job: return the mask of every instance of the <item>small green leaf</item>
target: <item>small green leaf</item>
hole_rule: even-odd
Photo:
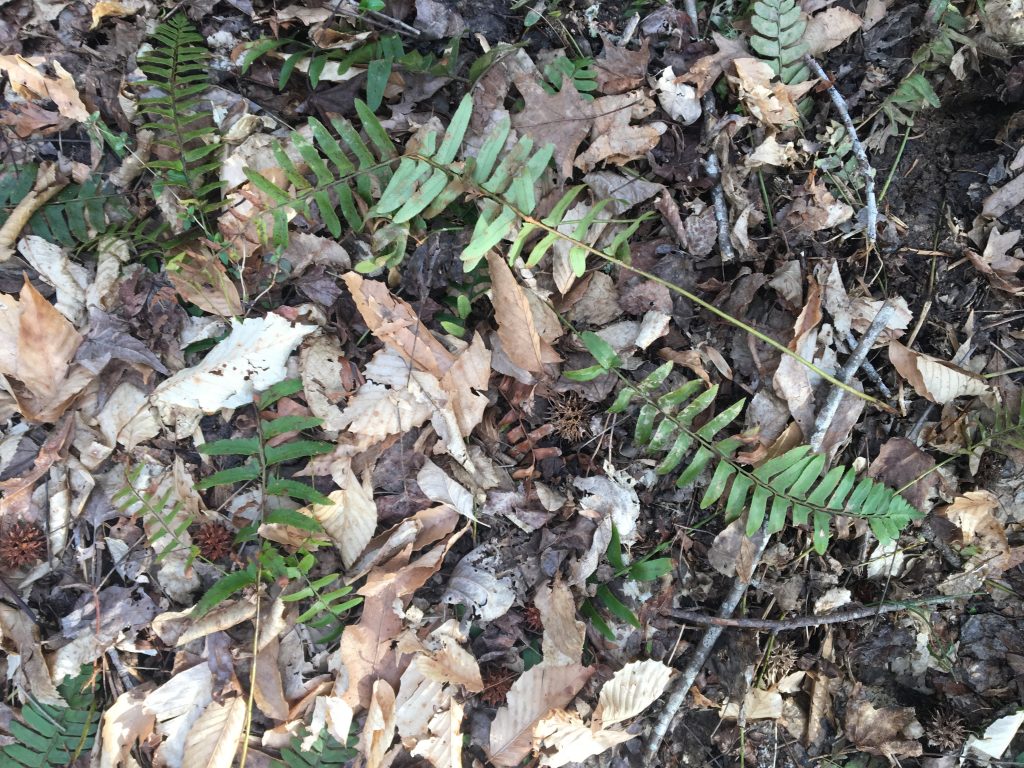
[[[586,331],[580,334],[580,338],[591,354],[602,368],[609,370],[620,367],[622,363],[621,359],[612,346],[597,334],[589,331]]]
[[[255,583],[255,575],[248,570],[242,570],[233,572],[214,582],[210,589],[200,599],[189,616],[194,620],[203,616],[230,596]]]
[[[323,529],[320,523],[314,518],[292,509],[276,509],[266,514],[264,522],[284,525],[312,532],[321,532]]]
[[[634,613],[613,594],[607,585],[603,584],[596,589],[596,596],[605,606],[611,613],[622,621],[638,629],[642,627],[639,620]]]
[[[582,382],[591,381],[608,372],[599,365],[595,365],[582,369],[563,371],[563,376],[572,381]]]
[[[240,438],[238,439],[227,439],[209,442],[198,446],[198,451],[204,455],[219,456],[227,455],[248,456],[255,455],[259,450],[259,438]]]
[[[631,578],[640,581],[652,581],[658,579],[672,571],[673,565],[673,561],[669,558],[657,558],[649,560],[640,560],[630,566],[628,573]]]
[[[296,394],[302,391],[303,387],[303,382],[299,379],[287,379],[273,385],[263,392],[258,395],[259,407],[261,410],[265,410],[282,398]]]
[[[275,419],[262,421],[261,427],[264,439],[268,439],[290,432],[298,432],[319,427],[322,423],[322,419],[315,417],[310,417],[292,415],[288,416],[282,416]]]
[[[249,481],[258,479],[261,473],[260,467],[254,463],[249,463],[241,466],[220,471],[209,476],[195,485],[197,490],[203,490],[222,485],[232,485],[239,482]]]
[[[278,446],[267,446],[265,452],[266,462],[269,467],[283,462],[320,455],[332,452],[334,448],[333,444],[321,441],[298,440],[300,441],[289,442]]]

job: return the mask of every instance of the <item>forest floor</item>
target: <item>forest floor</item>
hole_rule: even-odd
[[[118,1],[0,0],[0,732],[2,766],[633,766],[1024,766],[1024,91],[1024,10],[1016,0],[723,0],[713,3],[456,0],[346,0],[280,5],[258,0]]]

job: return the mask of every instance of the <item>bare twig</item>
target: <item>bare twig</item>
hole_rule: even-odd
[[[724,630],[723,626],[711,625],[706,630],[687,665],[675,682],[663,709],[653,727],[644,752],[645,763],[653,764],[661,743],[682,705],[694,681],[708,659],[715,644]],[[719,618],[728,619],[736,609],[750,584],[737,576],[728,594],[721,604]],[[762,529],[753,540],[756,548],[750,569],[751,575],[757,567],[771,537]]]
[[[833,103],[842,120],[852,144],[852,148],[865,183],[866,213],[866,233],[869,250],[873,248],[876,241],[878,212],[874,186],[875,172],[859,139],[845,100],[835,87],[830,84],[827,89]],[[816,60],[809,54],[805,54],[804,59],[815,75],[826,83],[831,83],[830,79]]]
[[[723,263],[733,262],[736,257],[730,238],[729,213],[721,181],[721,170],[715,150],[713,146],[708,149],[703,162],[705,171],[713,183],[711,191],[714,213],[717,225],[720,254]],[[714,95],[710,90],[701,97],[704,127],[703,132],[705,140],[710,140],[713,127],[716,117],[716,108]],[[684,0],[685,11],[690,18],[694,31],[698,31],[698,19],[695,0]]]
[[[748,629],[770,632],[779,632],[849,622],[874,617],[878,615],[907,610],[916,606],[955,601],[963,596],[941,596],[918,601],[890,603],[847,610],[825,615],[797,617],[788,619],[775,620],[748,618],[729,618],[718,616],[711,616],[697,611],[685,610],[671,610],[667,612],[668,616],[688,623],[714,627]]]
[[[843,383],[848,383],[863,363],[870,349],[895,312],[895,307],[887,301],[879,311],[838,376]],[[838,388],[831,388],[828,398],[815,423],[815,430],[810,442],[811,449],[816,452],[820,450],[826,434],[837,410],[844,391]]]
[[[862,368],[865,373],[872,381],[886,399],[891,399],[892,395],[891,391],[871,362],[866,359],[862,363]],[[845,339],[851,350],[855,349],[857,345],[856,341],[852,334],[848,330],[845,335]]]

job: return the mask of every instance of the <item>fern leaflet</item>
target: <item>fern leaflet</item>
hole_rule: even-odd
[[[150,490],[144,487],[149,481],[141,477],[145,465],[140,464],[126,472],[126,483],[112,496],[112,502],[122,515],[129,517],[140,516],[144,521],[150,545],[155,553],[155,562],[159,563],[173,552],[186,552],[186,566],[191,564],[200,551],[192,542],[187,530],[194,520],[186,511],[180,499],[171,504],[171,500],[175,493],[173,487],[169,487],[163,495],[156,497],[157,489]]]
[[[806,24],[800,5],[794,0],[758,0],[753,5],[753,13],[750,20],[755,32],[750,38],[751,46],[771,67],[784,83],[793,84],[805,81],[810,71],[802,59],[808,48],[803,40]]]
[[[85,667],[79,675],[60,683],[59,691],[67,703],[66,707],[47,705],[30,700],[20,712],[24,722],[15,719],[10,722],[10,732],[17,742],[0,748],[4,766],[34,768],[70,766],[89,753],[93,747],[101,714],[97,705],[93,671],[91,667]]]

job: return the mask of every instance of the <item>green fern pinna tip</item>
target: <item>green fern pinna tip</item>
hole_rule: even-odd
[[[740,415],[745,401],[740,400],[717,414],[713,407],[719,389],[696,380],[659,394],[673,369],[672,362],[664,363],[637,384],[627,383],[608,410],[612,413],[622,413],[636,400],[641,401],[634,430],[634,441],[661,458],[655,470],[658,475],[677,474],[676,484],[680,489],[694,484],[706,469],[714,468],[700,505],[703,510],[723,500],[725,517],[729,522],[747,513],[746,535],[753,535],[763,526],[768,534],[782,531],[789,516],[795,526],[811,525],[814,550],[825,553],[831,536],[831,517],[842,515],[866,519],[875,537],[885,546],[895,541],[909,522],[923,515],[896,491],[867,477],[858,479],[856,469],[839,465],[825,472],[826,456],[810,452],[809,445],[798,446],[750,470],[736,460],[736,453],[746,442],[735,434],[721,436]],[[583,382],[616,371],[622,362],[612,348],[596,334],[586,332],[580,336],[598,363],[583,370],[566,372],[567,378]]]

